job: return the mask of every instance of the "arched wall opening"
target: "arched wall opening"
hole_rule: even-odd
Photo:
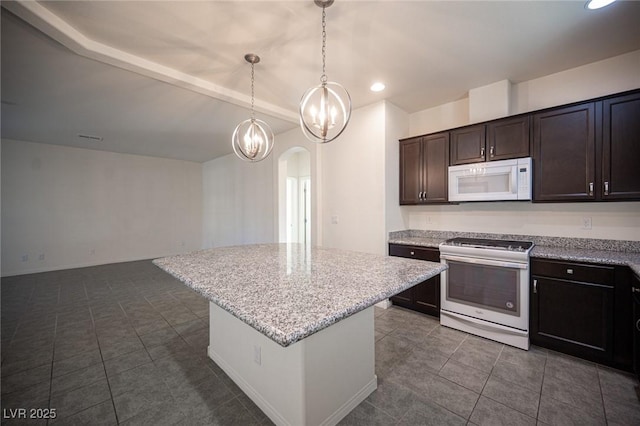
[[[278,236],[279,242],[290,242],[311,244],[311,193],[312,189],[311,174],[311,163],[310,152],[305,148],[297,146],[289,149],[280,155],[278,159]]]

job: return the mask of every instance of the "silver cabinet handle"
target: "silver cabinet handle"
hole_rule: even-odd
[[[609,183],[610,182],[606,181],[604,183],[604,195],[609,195]]]
[[[589,196],[593,196],[594,187],[594,183],[592,182],[590,182],[589,185]]]
[[[492,157],[493,159],[494,155],[494,146],[491,146],[490,149],[490,157]]]
[[[573,269],[568,269],[566,270],[567,274],[572,274],[574,273]]]
[[[419,194],[419,200],[423,200],[423,191],[420,191]]]
[[[537,280],[534,279],[533,284],[533,293],[537,293]]]
[[[640,318],[636,323],[636,328],[639,332],[640,330]]]
[[[631,288],[632,293],[640,293],[640,288],[632,287],[632,290]]]
[[[416,252],[412,251],[410,253],[412,256],[416,254],[414,253]]]
[[[481,157],[484,157],[485,155],[485,149],[483,146],[481,149]]]

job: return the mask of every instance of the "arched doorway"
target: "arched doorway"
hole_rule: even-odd
[[[311,171],[310,152],[302,147],[293,147],[286,151],[279,157],[278,164],[279,210],[279,242],[292,242],[310,244],[311,240]]]

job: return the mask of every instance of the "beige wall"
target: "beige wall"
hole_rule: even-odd
[[[528,81],[512,84],[509,102],[512,115],[589,99],[620,92],[640,88],[640,50]],[[471,124],[469,97],[410,114],[409,136],[419,135]],[[494,109],[493,103],[496,99],[488,98],[484,107],[489,110]],[[476,98],[473,105],[475,109],[483,109],[482,100]],[[482,119],[499,118],[497,115],[493,117],[484,117]]]
[[[385,253],[386,236],[385,231],[385,108],[384,101],[369,106],[354,110],[349,124],[342,136],[336,140],[320,146],[322,185],[321,195],[322,199],[322,242],[323,246],[374,253]]]
[[[250,163],[240,160],[234,153],[203,164],[202,182],[203,222],[203,248],[207,248],[243,244],[274,242],[274,206],[272,194],[274,190],[272,156],[258,163]]]
[[[402,207],[404,223],[396,228],[486,232],[610,239],[640,240],[640,202],[618,203],[577,203],[539,204],[527,202],[493,202],[489,203],[468,203],[452,206],[436,206]],[[640,88],[640,50],[630,53],[529,81],[513,85],[511,91],[511,111],[515,114],[587,99],[609,94]],[[468,98],[410,115],[409,135],[416,135],[438,131],[452,127],[470,124]],[[592,230],[582,229],[582,217],[592,218]]]
[[[201,228],[202,166],[198,163],[10,140],[2,140],[2,275],[10,275],[151,258],[198,249],[201,245]]]

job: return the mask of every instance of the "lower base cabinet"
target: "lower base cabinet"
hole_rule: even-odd
[[[633,333],[632,354],[634,371],[638,379],[640,380],[640,278],[634,275],[632,278],[633,319]]]
[[[622,294],[631,281],[626,280],[622,268],[612,266],[538,259],[533,258],[531,262],[531,284],[530,339],[533,344],[593,361],[630,371],[632,367],[631,345],[632,333],[630,313],[631,306],[630,287],[626,297]]]
[[[440,314],[440,277],[439,275],[422,282],[390,298],[394,304],[413,310],[438,317]],[[424,260],[435,262],[440,262],[439,249],[435,248],[412,246],[393,244],[389,244],[389,255],[394,256]]]

